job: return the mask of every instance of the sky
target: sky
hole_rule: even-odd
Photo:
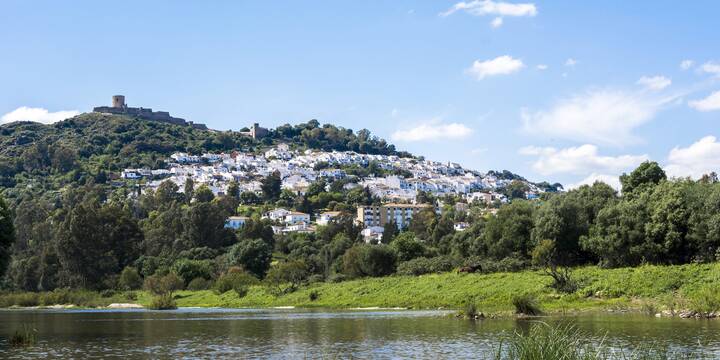
[[[433,160],[457,162],[475,170],[508,169],[534,181],[559,182],[569,187],[601,180],[618,187],[617,176],[646,160],[658,161],[671,177],[697,177],[720,168],[720,34],[718,1],[560,1],[507,2],[490,0],[444,1],[124,1],[120,2],[3,0],[0,4],[0,123],[23,120],[51,123],[111,102],[111,95],[124,94],[129,106],[151,107],[220,130],[237,130],[255,122],[267,127],[316,120],[358,130],[364,128],[406,150]]]

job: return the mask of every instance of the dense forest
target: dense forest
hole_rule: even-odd
[[[445,197],[442,209],[423,211],[414,217],[409,227],[400,233],[392,224],[387,226],[380,244],[365,244],[353,217],[356,206],[380,202],[361,187],[346,189],[342,180],[318,179],[303,196],[281,190],[277,173],[262,179],[262,196],[241,192],[233,185],[227,195],[215,197],[209,189],[188,183],[182,190],[170,182],[138,195],[133,189],[108,185],[108,174],[127,166],[157,165],[171,151],[218,151],[245,150],[262,145],[249,138],[231,133],[198,130],[115,117],[94,120],[95,115],[85,115],[53,125],[19,123],[2,126],[0,168],[6,200],[0,202],[0,275],[4,275],[1,287],[12,290],[47,291],[59,288],[116,289],[157,288],[159,283],[174,288],[236,290],[247,284],[262,281],[282,292],[291,291],[306,282],[335,281],[366,276],[411,275],[449,271],[460,267],[482,272],[515,271],[531,267],[544,268],[559,290],[572,290],[573,284],[566,268],[590,264],[610,267],[716,261],[720,253],[720,183],[713,173],[699,180],[669,179],[657,163],[647,162],[621,178],[622,194],[602,182],[565,192],[548,193],[534,202],[518,199],[500,207],[494,216],[478,205],[469,206],[469,211],[458,211],[454,205],[460,198]],[[350,131],[314,122],[277,128],[267,140],[290,139],[295,146],[336,149],[355,149],[379,153],[397,153],[393,147],[361,130],[356,136]],[[328,209],[347,214],[312,233],[273,234],[271,221],[259,216],[276,205],[311,213]],[[239,214],[252,218],[237,232],[224,227],[226,217]],[[471,224],[466,231],[456,231],[452,226],[459,221]],[[436,204],[434,197],[422,193],[418,201]]]

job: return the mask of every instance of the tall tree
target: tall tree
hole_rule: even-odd
[[[280,173],[278,171],[274,171],[274,172],[270,174],[261,181],[261,189],[263,193],[265,201],[274,202],[278,200],[281,194],[281,188],[282,182]]]
[[[2,278],[6,271],[10,262],[11,248],[15,240],[15,231],[9,207],[2,196],[0,194],[0,278]]]

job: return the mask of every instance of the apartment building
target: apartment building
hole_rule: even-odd
[[[395,222],[400,229],[406,228],[409,224],[414,215],[425,209],[432,208],[430,204],[404,204],[390,203],[382,205],[359,206],[357,212],[357,222],[362,224],[366,227],[381,227],[390,222]]]

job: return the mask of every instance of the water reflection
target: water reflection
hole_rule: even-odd
[[[3,358],[73,357],[176,358],[186,357],[215,358],[269,358],[479,358],[492,355],[501,340],[516,331],[527,331],[534,320],[489,320],[474,322],[452,318],[445,312],[423,311],[326,311],[235,309],[182,309],[177,311],[163,312],[131,310],[117,311],[30,311],[22,310],[0,311],[0,334],[5,338],[22,324],[32,324],[39,332],[39,344],[29,349],[8,349],[5,343],[0,345]],[[589,340],[598,341],[617,347],[631,347],[637,344],[651,342],[674,348],[701,350],[705,353],[720,355],[720,321],[656,318],[638,315],[585,315],[571,318],[543,318],[539,320],[548,323],[571,322],[590,336]]]

